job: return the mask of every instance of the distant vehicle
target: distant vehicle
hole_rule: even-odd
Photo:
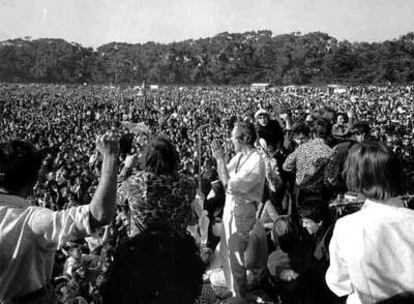
[[[331,84],[329,85],[328,86],[329,90],[334,93],[339,94],[341,94],[346,93],[346,92],[348,88],[347,86],[335,84]]]
[[[297,85],[287,85],[283,87],[283,91],[286,92],[288,92],[296,90],[298,87]]]
[[[250,90],[252,91],[256,91],[261,90],[265,91],[272,87],[273,85],[270,83],[254,83],[250,85]]]
[[[158,90],[159,89],[159,85],[154,84],[150,85],[146,85],[144,81],[143,84],[139,86],[134,86],[133,90],[136,91],[137,91],[137,96],[144,96],[144,91],[148,89],[152,91]]]

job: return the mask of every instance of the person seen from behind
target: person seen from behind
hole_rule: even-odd
[[[96,147],[103,159],[100,179],[98,187],[90,203],[86,205],[70,208],[56,212],[46,208],[31,206],[27,200],[31,194],[37,179],[42,160],[40,154],[30,143],[18,140],[12,140],[0,144],[0,303],[54,303],[53,294],[50,284],[54,258],[56,250],[64,246],[66,242],[82,238],[91,234],[96,228],[110,223],[112,219],[116,195],[116,183],[118,152],[118,140],[114,134],[108,133],[97,138]]]
[[[125,304],[133,303],[140,304],[168,304],[172,303],[183,304],[194,304],[200,295],[202,289],[204,265],[200,257],[198,248],[193,238],[188,234],[183,234],[178,231],[164,225],[145,229],[138,234],[121,242],[116,251],[113,263],[109,271],[107,280],[102,287],[102,294],[103,304],[110,304],[114,303]]]
[[[402,193],[403,178],[401,165],[397,157],[387,146],[380,142],[366,141],[354,145],[350,150],[344,165],[344,174],[348,190],[361,194],[366,198],[361,210],[341,218],[336,222],[329,247],[330,263],[326,276],[327,285],[337,296],[348,296],[347,303],[377,303],[402,293],[414,292],[414,267],[412,262],[414,258],[414,225],[414,211],[407,208],[403,200],[399,197]]]

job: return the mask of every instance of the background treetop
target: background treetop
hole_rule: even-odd
[[[100,46],[96,49],[83,47],[80,44],[59,39],[40,39],[32,40],[28,37],[0,42],[0,81],[9,82],[97,83],[108,84],[139,84],[143,82],[167,84],[249,84],[253,82],[269,82],[277,84],[311,84],[342,83],[349,84],[412,83],[414,79],[414,31],[398,38],[377,43],[339,41],[325,33],[317,32],[302,34],[298,32],[273,36],[271,31],[261,30],[242,33],[221,33],[213,37],[162,44],[153,42],[134,44],[114,42]]]

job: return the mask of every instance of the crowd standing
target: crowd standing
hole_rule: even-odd
[[[373,226],[356,225],[365,219],[339,220],[338,228],[333,229],[337,218],[355,211],[366,198],[372,201],[362,210],[374,209],[378,220],[387,223],[386,214],[392,212],[404,223],[412,216],[408,211],[382,210],[375,201],[393,199],[400,195],[410,195],[413,188],[414,156],[414,127],[412,119],[414,96],[412,87],[384,87],[370,86],[352,87],[340,94],[324,87],[273,88],[265,91],[252,91],[247,87],[163,87],[138,94],[131,88],[87,86],[0,84],[0,143],[16,138],[31,143],[39,153],[38,176],[28,182],[33,191],[23,193],[32,205],[58,211],[63,220],[64,215],[98,204],[105,179],[103,173],[108,167],[106,156],[114,133],[119,139],[117,204],[112,222],[100,221],[81,238],[69,240],[70,231],[51,240],[54,259],[51,284],[57,303],[103,303],[103,286],[109,286],[107,299],[115,299],[117,291],[125,287],[125,294],[136,292],[133,287],[117,286],[122,273],[113,268],[128,270],[123,261],[137,257],[159,264],[159,260],[127,248],[141,246],[148,234],[168,248],[161,256],[178,249],[161,236],[166,226],[174,228],[174,233],[168,232],[184,248],[194,249],[186,238],[187,232],[192,235],[206,268],[199,303],[229,302],[234,298],[242,301],[278,303],[344,303],[344,296],[351,294],[347,303],[375,303],[403,291],[413,291],[399,280],[384,283],[383,271],[376,269],[383,261],[389,271],[395,271],[389,260],[398,256],[397,245],[408,262],[409,255],[400,241],[390,234],[411,228],[399,226],[392,221],[388,239],[394,239],[383,255],[378,253],[368,272],[359,258],[350,247],[367,248],[362,239],[346,237],[346,229],[353,224],[356,236]],[[381,152],[388,161],[375,163],[376,175],[364,176],[372,183],[364,185],[341,172],[360,166],[362,172],[366,165],[348,159],[359,153],[377,157]],[[390,226],[385,224],[370,237],[370,258],[379,246],[376,237]],[[390,171],[399,185],[387,183],[390,175],[375,183],[390,163],[394,170]],[[18,303],[32,303],[11,294],[0,293],[1,299]],[[195,270],[188,277],[197,276],[203,269],[190,256],[186,259]],[[156,289],[153,294],[169,297],[171,289]],[[391,206],[406,206],[409,202],[398,197]],[[134,264],[135,269],[143,269],[141,276],[148,276],[143,264]],[[177,261],[178,271],[190,267]],[[6,196],[13,189],[1,186]],[[366,139],[384,144],[365,144]],[[397,161],[402,164],[400,172],[395,170]],[[1,243],[1,258],[7,248]],[[96,141],[97,135],[111,133]],[[377,283],[364,282],[367,276]],[[38,235],[44,234],[39,223]],[[41,278],[39,287],[48,282]],[[138,275],[128,281],[143,279]],[[153,284],[164,284],[155,278]],[[142,297],[151,297],[143,290]],[[146,290],[153,290],[149,282]]]

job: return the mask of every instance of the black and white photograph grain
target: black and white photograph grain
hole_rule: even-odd
[[[0,304],[414,304],[414,0],[30,0],[0,0]]]

